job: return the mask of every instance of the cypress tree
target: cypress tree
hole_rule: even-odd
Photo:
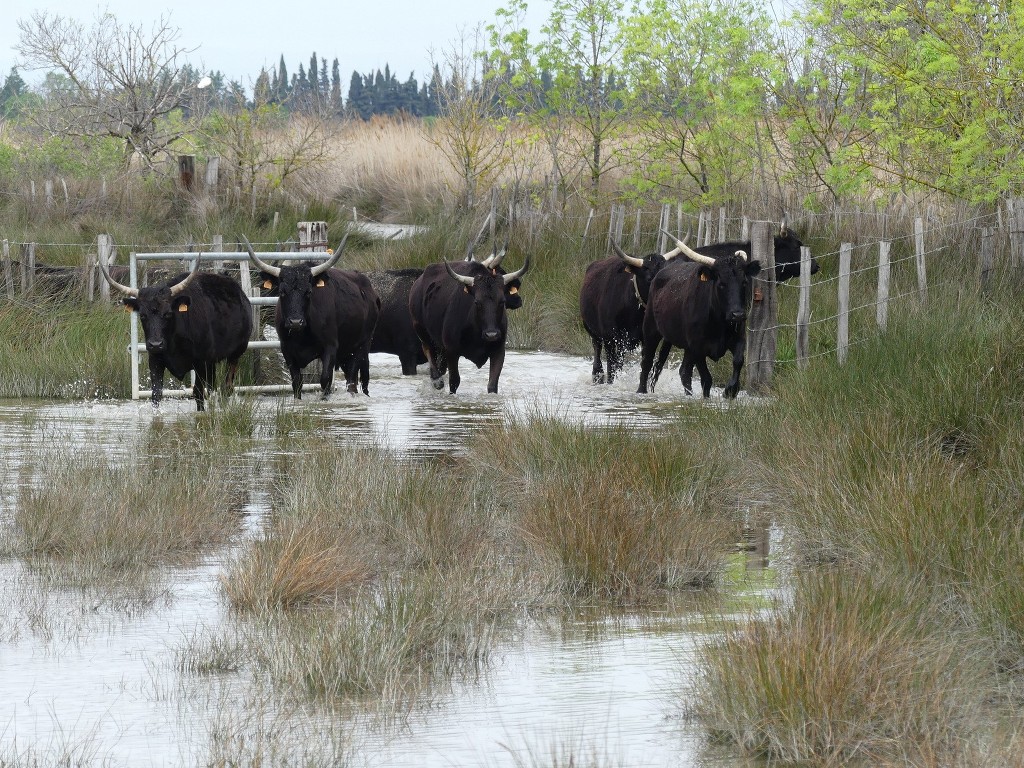
[[[290,82],[283,54],[281,54],[277,75],[278,80],[277,103],[282,104],[287,103],[290,90]]]
[[[338,115],[342,114],[343,107],[341,93],[339,60],[335,58],[332,63],[331,82],[331,109],[333,114]]]

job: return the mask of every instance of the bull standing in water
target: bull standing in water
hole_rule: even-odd
[[[428,266],[410,290],[409,304],[414,329],[421,342],[430,366],[430,376],[435,389],[444,388],[444,372],[449,372],[449,392],[456,393],[461,380],[458,369],[459,357],[466,357],[478,367],[489,361],[488,393],[496,393],[504,360],[507,327],[506,306],[506,287],[521,279],[529,267],[529,256],[518,271],[502,274],[492,261],[489,267],[477,261],[445,262]]]
[[[274,319],[282,354],[289,369],[294,398],[302,399],[302,369],[316,358],[321,362],[320,384],[323,398],[327,398],[332,389],[335,368],[344,370],[348,393],[355,394],[361,384],[363,394],[368,394],[369,366],[368,358],[370,343],[380,310],[380,301],[368,278],[359,272],[331,268],[341,257],[348,235],[328,261],[316,265],[302,264],[278,267],[267,264],[257,256],[248,240],[244,238],[250,259],[261,271],[262,277],[273,284],[269,288],[279,296]]]
[[[101,271],[111,286],[125,294],[124,305],[136,313],[143,327],[152,385],[152,402],[156,406],[162,398],[165,368],[181,381],[193,369],[196,374],[193,394],[199,411],[203,411],[207,392],[214,388],[217,362],[227,360],[225,390],[231,390],[240,357],[247,347],[252,327],[251,303],[237,282],[227,276],[209,272],[198,272],[199,257],[190,271],[150,287],[133,288],[115,281],[100,261]]]

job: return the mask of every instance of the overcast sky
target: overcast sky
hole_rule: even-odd
[[[52,0],[40,3],[31,0],[10,4],[0,27],[0,85],[17,61],[16,45],[20,36],[15,20],[27,19],[37,10],[77,19],[89,27],[99,11],[108,10],[123,24],[142,24],[147,32],[163,13],[180,32],[179,45],[196,49],[187,60],[202,71],[219,70],[230,80],[238,80],[249,91],[261,68],[275,68],[283,54],[289,75],[297,74],[299,63],[307,70],[312,53],[327,60],[328,72],[334,59],[338,58],[344,96],[352,71],[371,72],[388,64],[398,79],[404,82],[412,71],[421,84],[428,76],[432,49],[435,61],[444,62],[444,53],[462,34],[494,20],[494,11],[505,4],[504,0],[275,0],[176,0],[172,3],[131,0],[116,0],[92,5],[88,0]],[[550,0],[530,0],[529,28],[538,30],[550,11]],[[39,82],[42,76],[24,71],[20,75],[31,84]]]

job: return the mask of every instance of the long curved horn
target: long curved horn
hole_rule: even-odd
[[[682,249],[677,244],[677,247],[663,254],[662,257],[667,261],[672,259],[682,253]],[[660,231],[667,237],[678,243],[679,241],[667,231],[662,228]],[[688,239],[690,234],[688,231],[682,242],[685,243]]]
[[[242,237],[246,245],[250,260],[262,271],[275,277],[279,277],[282,269],[279,267],[271,266],[257,257],[252,246],[244,234]]]
[[[512,281],[521,278],[528,271],[530,264],[530,255],[527,253],[523,266],[517,271],[503,275],[503,281],[504,285],[508,285]]]
[[[493,251],[491,256],[482,263],[489,269],[496,269],[500,264],[507,254],[509,241],[507,236],[501,252]]]
[[[695,262],[707,265],[712,266],[716,263],[714,258],[701,254],[688,247],[685,242],[678,240],[668,233],[662,230],[666,235],[670,237],[676,242],[677,248],[680,252]]]
[[[110,275],[102,259],[98,259],[98,264],[104,277],[111,286],[121,292],[134,297],[138,297],[139,293],[139,290],[122,284],[114,280]]]
[[[182,292],[190,283],[198,272],[200,261],[201,251],[197,256],[194,264],[187,277],[179,283],[176,284],[170,287],[170,292],[172,297],[176,296]]]
[[[348,233],[347,231],[341,242],[331,257],[331,258],[311,269],[311,275],[316,276],[321,274],[338,262],[343,252],[347,241]]]
[[[613,239],[612,242],[612,246],[615,253],[620,259],[630,266],[638,268],[642,268],[644,264],[643,260],[639,258],[631,256],[625,253]]]
[[[459,274],[454,271],[448,261],[444,262],[446,269],[451,276],[459,282],[470,288],[474,287],[475,278]]]

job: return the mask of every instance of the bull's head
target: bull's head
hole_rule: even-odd
[[[159,353],[165,350],[173,333],[177,315],[181,313],[187,313],[192,299],[185,291],[198,272],[200,261],[198,254],[190,272],[182,278],[176,278],[177,282],[165,281],[153,286],[139,289],[124,285],[113,279],[101,260],[99,264],[103,276],[112,287],[125,294],[123,302],[127,308],[137,313],[144,332],[146,346],[148,353]]]
[[[313,266],[302,263],[279,267],[271,265],[261,260],[256,254],[250,242],[243,236],[250,259],[260,270],[264,282],[264,288],[278,296],[277,313],[283,328],[288,331],[298,331],[306,328],[309,322],[308,311],[315,290],[326,288],[330,277],[325,274],[340,259],[347,241],[347,232],[341,243],[328,260]]]
[[[682,250],[678,246],[663,254],[650,254],[642,258],[631,256],[624,252],[618,244],[612,240],[612,249],[618,258],[624,262],[626,272],[632,273],[634,285],[638,299],[641,303],[646,304],[650,285],[658,271],[668,262],[680,254]]]
[[[473,297],[475,319],[481,332],[482,340],[489,343],[500,341],[504,334],[504,313],[507,308],[506,293],[508,286],[519,282],[530,266],[530,259],[528,254],[522,267],[515,272],[503,274],[495,267],[488,268],[482,264],[473,270],[474,275],[465,275],[455,272],[450,263],[445,262],[445,267],[450,276],[463,285],[463,290]]]

